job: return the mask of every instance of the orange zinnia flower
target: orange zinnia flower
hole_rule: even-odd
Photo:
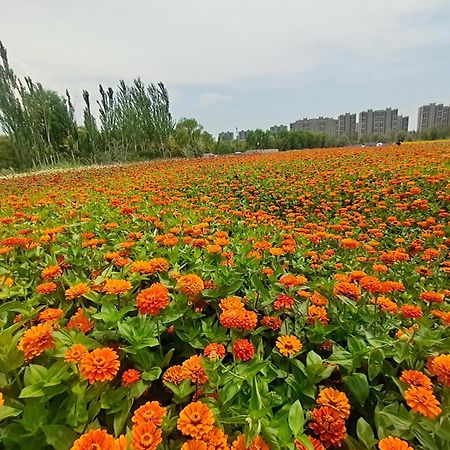
[[[285,336],[279,336],[276,342],[276,346],[281,354],[284,356],[292,356],[299,352],[302,348],[302,344],[296,336],[292,335]]]
[[[65,296],[67,300],[74,300],[74,299],[86,294],[90,292],[90,289],[88,285],[84,283],[78,283],[65,291]]]
[[[278,331],[281,327],[282,323],[282,321],[279,317],[271,316],[264,316],[261,321],[261,325],[271,329],[274,331]]]
[[[177,423],[177,427],[184,435],[188,435],[195,438],[200,439],[207,433],[213,429],[214,417],[212,412],[206,404],[199,402],[193,402],[186,406],[180,413]]]
[[[312,410],[311,415],[312,422],[309,426],[324,444],[327,447],[335,445],[339,446],[342,440],[346,439],[347,436],[345,424],[343,419],[336,415],[335,411],[331,407],[326,406],[325,406]]]
[[[442,354],[432,359],[428,366],[429,370],[432,375],[437,377],[438,381],[445,385],[450,387],[450,354]]]
[[[202,356],[195,355],[190,357],[190,358],[183,362],[182,366],[185,370],[188,378],[190,379],[192,383],[197,384],[205,384],[208,380],[206,373],[202,365]]]
[[[221,300],[219,306],[223,311],[233,309],[240,309],[244,308],[244,305],[240,298],[236,296],[230,296]]]
[[[76,344],[72,346],[65,352],[64,362],[70,362],[79,363],[84,355],[88,353],[88,352],[85,346],[81,344]]]
[[[400,380],[405,383],[417,387],[422,387],[428,389],[432,389],[432,383],[429,377],[419,371],[413,370],[404,370],[401,375]]]
[[[299,275],[295,276],[290,274],[285,274],[280,278],[279,283],[285,286],[286,287],[293,287],[300,286],[307,283],[308,279],[303,276]]]
[[[86,317],[82,308],[79,308],[74,316],[73,315],[66,327],[68,329],[76,328],[80,331],[84,333],[84,334],[91,330],[94,326],[94,323]]]
[[[276,311],[278,311],[282,309],[292,309],[292,307],[294,303],[294,299],[291,297],[285,294],[281,294],[277,296],[275,301],[272,305],[273,309]]]
[[[42,354],[46,350],[53,349],[55,346],[55,342],[51,334],[53,328],[50,322],[44,322],[44,323],[34,326],[27,330],[21,338],[17,346],[18,349],[23,352],[26,360],[30,360]]]
[[[122,386],[126,387],[134,383],[135,383],[141,379],[141,374],[138,370],[134,369],[127,369],[122,375]]]
[[[389,436],[379,441],[378,446],[379,450],[414,450],[413,448],[409,446],[407,442],[395,437]]]
[[[186,369],[180,365],[175,365],[173,366],[168,368],[165,372],[163,376],[163,381],[170,383],[176,384],[177,385],[181,383],[183,381],[188,378],[188,373],[187,369]]]
[[[350,413],[350,405],[347,396],[342,392],[333,388],[326,388],[321,390],[317,399],[317,404],[321,406],[326,406],[330,408],[335,412],[337,416],[345,420],[349,417]]]
[[[169,303],[169,293],[167,288],[163,284],[159,283],[153,283],[150,287],[141,291],[138,295],[136,299],[136,305],[139,311],[139,313],[143,315],[148,314],[155,316],[163,309],[167,307]]]
[[[132,286],[130,282],[126,280],[121,280],[109,279],[107,280],[106,280],[103,288],[103,292],[110,294],[118,295],[122,294],[126,292],[132,288]]]
[[[181,448],[181,450],[208,450],[207,444],[203,442],[203,441],[195,439],[194,439],[184,443]]]
[[[41,275],[42,278],[56,278],[62,275],[62,271],[59,265],[54,265],[46,267],[42,270]]]
[[[350,299],[355,301],[359,300],[361,294],[359,288],[355,284],[348,282],[339,282],[334,286],[333,291],[333,295],[336,296],[344,296]]]
[[[312,305],[308,308],[308,313],[307,320],[309,324],[313,324],[317,321],[326,326],[329,322],[329,320],[327,311],[324,307]]]
[[[308,440],[310,441],[313,446],[313,450],[325,450],[325,448],[321,442],[317,439],[313,437],[309,436],[308,435]],[[308,450],[307,447],[297,440],[295,440],[294,443],[296,449],[299,450]]]
[[[440,407],[438,401],[430,389],[419,387],[412,386],[404,392],[404,397],[408,405],[412,410],[430,418],[434,418],[439,415],[442,411]]]
[[[146,423],[152,423],[159,428],[162,424],[167,411],[165,407],[161,407],[158,401],[152,401],[146,403],[136,410],[132,418],[132,422],[135,424]]]
[[[192,296],[196,295],[200,293],[204,290],[204,282],[199,276],[191,274],[192,275],[188,275],[180,276],[177,281],[177,289],[182,293],[187,295]]]
[[[105,431],[104,430],[96,429],[97,430],[92,430],[84,434],[73,443],[71,450],[90,450],[94,449],[99,450],[114,450],[114,438]]]
[[[91,384],[97,381],[103,382],[112,380],[119,370],[120,364],[117,353],[109,347],[96,349],[81,358],[80,372],[83,378],[88,380],[90,384]]]
[[[258,320],[255,312],[246,310],[242,308],[237,308],[235,309],[229,309],[225,310],[220,314],[219,319],[221,325],[228,328],[241,328],[245,330],[251,330],[255,328]]]
[[[261,436],[256,436],[252,441],[248,448],[245,444],[246,439],[245,435],[240,435],[233,443],[231,447],[231,450],[270,450],[270,447],[268,445]]]
[[[409,305],[402,305],[400,309],[401,314],[406,318],[420,318],[422,315],[422,310],[419,306]]]
[[[224,346],[223,344],[215,343],[210,343],[205,347],[204,351],[204,355],[210,359],[214,360],[216,359],[220,359],[224,357],[226,351]]]
[[[233,343],[232,350],[233,348],[233,353],[236,359],[244,361],[247,361],[253,358],[255,350],[254,345],[246,339],[239,339]]]
[[[41,322],[53,322],[58,320],[64,315],[64,311],[58,308],[48,308],[40,313],[37,319]]]
[[[40,294],[47,294],[53,292],[57,289],[57,284],[53,282],[49,282],[47,283],[43,283],[37,286],[36,288],[36,292]]]
[[[213,429],[204,435],[203,435],[202,439],[207,445],[207,450],[229,450],[228,439],[227,441],[227,436],[223,431],[223,430],[215,426]]]
[[[133,426],[132,431],[132,448],[135,450],[156,450],[156,449],[162,441],[162,431],[158,428],[152,423],[147,422],[143,422]]]

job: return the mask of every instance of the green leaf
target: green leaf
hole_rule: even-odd
[[[56,450],[66,450],[70,449],[74,441],[78,436],[74,431],[62,425],[47,425],[42,428],[46,438],[47,443],[52,446]]]
[[[369,379],[372,380],[381,372],[383,365],[384,361],[384,357],[383,353],[380,349],[376,349],[371,352],[371,353],[368,360],[368,371]]]
[[[298,435],[296,439],[308,450],[314,450],[314,446],[305,434]]]
[[[22,413],[22,410],[4,405],[0,407],[0,421],[9,417],[15,417]]]
[[[368,422],[362,417],[360,417],[357,422],[357,426],[356,427],[358,439],[365,444],[366,447],[369,448],[373,447],[377,441],[374,437],[373,431]]]
[[[296,400],[292,405],[289,411],[288,420],[289,426],[295,438],[303,429],[303,426],[305,421],[304,412],[301,404],[299,400]]]
[[[147,371],[143,372],[141,375],[142,379],[145,381],[153,381],[159,379],[160,376],[162,372],[162,369],[159,367],[155,367]]]
[[[307,367],[313,365],[321,365],[322,363],[322,358],[316,353],[312,350],[307,354],[306,363]]]
[[[241,385],[237,382],[236,381],[232,381],[226,384],[225,384],[223,388],[219,391],[219,399],[223,406],[224,405],[230,402],[237,394],[240,390],[241,389]]]
[[[24,406],[22,418],[22,424],[25,429],[33,434],[37,432],[40,427],[45,424],[48,415],[48,411],[45,404],[40,399],[36,399],[32,398],[27,400]]]
[[[127,398],[129,399],[126,399],[121,410],[114,415],[114,432],[117,437],[121,432],[122,431],[128,416],[133,403],[133,399]]]
[[[362,405],[364,404],[367,399],[369,395],[369,386],[367,378],[365,374],[359,373],[354,373],[354,374],[344,377],[344,382],[357,401]]]

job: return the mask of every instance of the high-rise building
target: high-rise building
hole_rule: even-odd
[[[240,130],[237,134],[237,140],[243,141],[247,139],[246,138],[250,130]]]
[[[270,127],[269,131],[273,133],[277,133],[287,131],[288,129],[289,128],[285,125],[275,125],[271,127]]]
[[[343,135],[351,135],[356,133],[356,114],[346,113],[338,116],[338,134]]]
[[[290,130],[297,130],[308,131],[314,133],[325,133],[329,135],[336,135],[338,132],[338,120],[333,118],[326,117],[322,117],[310,119],[306,118],[298,120],[290,124]]]
[[[234,139],[234,133],[230,131],[226,131],[228,132],[223,132],[219,133],[218,138],[219,141],[233,141]]]
[[[417,131],[431,129],[450,125],[450,106],[445,106],[441,104],[430,103],[430,104],[419,107],[418,112],[417,127]]]
[[[409,116],[402,116],[398,114],[398,109],[387,108],[383,110],[374,110],[370,109],[359,114],[358,133],[360,135],[386,135],[395,132],[408,130]]]

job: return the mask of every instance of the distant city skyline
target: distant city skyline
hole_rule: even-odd
[[[409,118],[410,130],[417,124],[417,107],[431,102],[448,104],[450,99],[450,2],[446,0],[380,0],[376,2],[317,0],[279,0],[260,0],[213,2],[209,0],[171,1],[158,0],[125,2],[110,0],[107,7],[99,0],[71,2],[0,0],[2,15],[11,19],[2,21],[1,38],[7,49],[12,66],[19,76],[28,75],[48,88],[63,94],[66,88],[71,92],[78,119],[82,119],[82,89],[90,90],[94,106],[98,95],[98,84],[115,87],[121,78],[129,81],[139,75],[145,83],[162,81],[168,87],[174,119],[193,117],[215,136],[223,130],[269,128],[275,124],[288,124],[300,117],[336,117],[344,111],[380,110],[391,104]]]
[[[398,108],[389,107],[377,110],[370,109],[362,111],[358,114],[348,112],[340,114],[336,117],[304,117],[289,124],[289,130],[301,130],[316,133],[322,132],[332,136],[357,134],[362,135],[387,135],[401,131],[422,131],[444,126],[450,126],[450,105],[431,103],[419,106],[417,114],[417,128],[412,130],[409,127],[410,117],[398,113]],[[239,130],[236,126],[236,133],[232,131],[223,131],[219,133],[219,139],[226,141],[235,140],[244,140],[249,130]],[[274,125],[266,128],[260,127],[255,128],[276,132],[288,130],[287,125]]]

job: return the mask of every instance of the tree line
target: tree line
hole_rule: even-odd
[[[22,80],[17,76],[9,64],[7,51],[0,40],[0,128],[7,136],[0,136],[0,168],[11,168],[23,170],[35,167],[65,163],[72,164],[95,164],[157,158],[199,156],[205,153],[227,154],[239,151],[269,148],[281,150],[324,147],[335,147],[359,143],[362,139],[357,136],[330,136],[323,133],[313,133],[305,131],[282,131],[274,132],[258,129],[247,132],[245,141],[234,141],[216,140],[193,118],[183,118],[175,122],[170,111],[169,93],[163,83],[146,84],[138,77],[130,85],[121,80],[115,89],[99,85],[98,99],[94,103],[88,90],[83,91],[84,106],[82,124],[77,123],[70,93],[66,90],[64,97],[27,77]],[[450,129],[427,130],[421,133],[391,136],[390,139],[436,139],[450,136]],[[380,136],[362,137],[365,142],[386,138]]]

